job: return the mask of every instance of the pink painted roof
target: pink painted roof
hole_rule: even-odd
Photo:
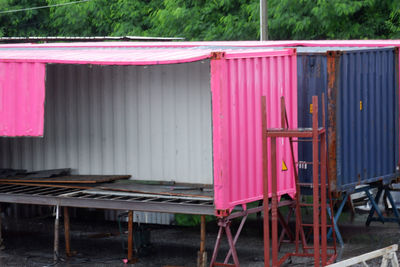
[[[71,47],[78,48],[82,48],[111,47],[115,48],[120,47],[187,47],[210,46],[241,46],[246,47],[267,46],[279,46],[292,45],[293,41],[269,41],[265,42],[255,41],[198,41],[196,42],[81,42],[59,43],[54,43],[32,44],[28,43],[18,44],[0,44],[0,48],[5,48],[7,47],[12,48],[17,47],[19,48],[24,47],[59,48]]]
[[[35,45],[27,45],[21,46],[6,47],[0,46],[0,62],[26,62],[49,63],[78,64],[120,65],[140,65],[171,64],[196,61],[211,58],[214,52],[221,52],[227,58],[237,57],[285,55],[290,52],[283,50],[261,49],[248,49],[244,50],[236,49],[225,49],[198,47],[200,48],[178,48],[174,47],[168,48],[151,48],[119,47],[94,47],[90,48],[86,47],[57,47],[53,48]]]
[[[165,49],[161,50],[145,49],[128,49],[83,49],[44,49],[14,49],[0,50],[0,61],[36,62],[47,63],[81,64],[94,64],[133,65],[142,65],[163,64],[189,62],[205,59],[211,57],[211,51],[207,50],[171,50]]]
[[[315,41],[224,41],[202,42],[87,42],[65,43],[25,44],[0,44],[0,62],[26,62],[49,63],[80,64],[119,65],[141,65],[170,64],[196,61],[211,58],[214,52],[223,52],[227,58],[237,55],[241,57],[246,56],[257,56],[267,55],[271,56],[275,53],[283,53],[277,51],[269,50],[269,47],[300,46],[355,46],[353,47],[366,46],[374,47],[383,46],[400,46],[400,40],[319,40]]]

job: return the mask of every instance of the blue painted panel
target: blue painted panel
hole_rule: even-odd
[[[312,114],[310,110],[310,106],[312,102],[312,96],[317,95],[320,101],[323,92],[327,97],[327,59],[325,54],[298,54],[297,62],[298,80],[298,127],[312,127]],[[298,142],[299,164],[299,175],[301,183],[312,183],[312,165],[308,164],[312,161],[312,144],[309,142]],[[319,125],[322,125],[322,113],[319,111]],[[325,96],[325,102],[327,105],[327,99]]]
[[[328,135],[328,140],[336,140],[336,164],[335,191],[342,191],[352,190],[356,184],[385,180],[389,181],[397,175],[396,170],[399,155],[398,146],[398,73],[396,69],[397,56],[394,49],[390,48],[385,49],[345,50],[338,54],[339,58],[336,68],[336,74],[329,77],[336,77],[336,97],[330,105],[336,107],[331,115],[335,118],[332,122],[334,128],[336,124],[336,139]],[[316,50],[316,54],[312,50],[298,54],[298,109],[299,127],[311,127],[312,115],[310,111],[311,97],[317,94],[320,100],[323,91],[327,97],[328,74],[327,65],[327,54]],[[299,162],[312,162],[312,148],[310,143],[299,142]],[[312,183],[312,165],[308,165],[306,170],[304,164],[300,164],[299,173],[300,183]],[[329,128],[328,112],[326,109],[326,123]],[[330,150],[329,159],[334,159]]]
[[[340,76],[337,91],[337,114],[336,118],[337,128],[337,190],[342,191],[350,189],[356,184],[376,181],[385,178],[395,177],[398,158],[398,90],[396,63],[397,57],[394,49],[374,49],[372,50],[359,50],[343,52],[340,58]]]

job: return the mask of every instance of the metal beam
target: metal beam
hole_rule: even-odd
[[[268,40],[268,13],[267,0],[260,0],[260,41],[263,41]]]
[[[68,197],[39,196],[37,195],[11,194],[0,193],[0,202],[24,204],[46,205],[55,206],[59,205],[61,206],[85,208],[109,209],[116,210],[131,210],[140,211],[187,214],[204,215],[214,215],[215,210],[214,205],[204,205],[185,203],[155,202],[147,202],[131,200],[127,201],[121,200],[93,199]]]

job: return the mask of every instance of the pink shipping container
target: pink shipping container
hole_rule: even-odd
[[[32,137],[0,138],[0,168],[23,168],[29,170],[60,168],[72,168],[75,174],[130,174],[136,179],[170,181],[181,183],[210,184],[214,186],[214,204],[216,210],[229,211],[235,206],[262,199],[261,95],[266,95],[268,100],[268,127],[280,127],[280,96],[285,97],[290,127],[297,127],[297,92],[296,55],[294,49],[275,50],[259,49],[236,50],[224,49],[156,48],[132,48],[116,42],[101,46],[88,44],[83,47],[71,44],[43,45],[18,45],[0,46],[0,136],[30,136]],[[278,189],[279,196],[286,194],[292,196],[296,193],[289,144],[282,139],[279,143],[279,170]],[[283,170],[282,165],[286,165],[288,170]]]

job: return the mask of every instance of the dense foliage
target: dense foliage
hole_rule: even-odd
[[[52,34],[48,27],[49,23],[49,9],[40,9],[36,10],[32,10],[20,12],[0,14],[0,36],[43,36]],[[42,6],[47,4],[45,0],[0,0],[0,11],[12,10],[19,9],[36,6]]]
[[[120,36],[124,35],[184,37],[188,40],[242,40],[259,38],[259,0],[103,0],[92,0],[88,2],[71,5],[11,13],[0,13],[0,36]],[[400,1],[384,0],[268,0],[269,34],[270,39],[333,39],[400,38]],[[77,0],[0,0],[0,11],[12,10],[21,8],[43,6],[75,1]]]

